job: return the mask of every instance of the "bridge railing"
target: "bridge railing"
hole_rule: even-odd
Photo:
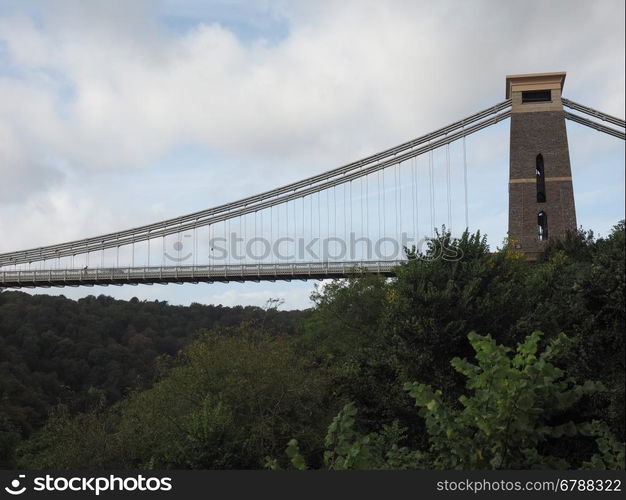
[[[252,280],[256,278],[289,279],[318,279],[347,276],[360,271],[392,275],[394,268],[407,261],[395,260],[389,261],[320,262],[226,265],[164,266],[117,268],[80,268],[32,270],[14,270],[0,271],[0,286],[11,288],[42,286],[56,286],[90,284],[146,283],[186,281],[209,281]]]

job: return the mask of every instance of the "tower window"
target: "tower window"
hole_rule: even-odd
[[[545,102],[551,102],[551,90],[533,90],[531,91],[522,91],[522,103]]]
[[[538,236],[539,240],[544,241],[548,239],[548,229],[547,214],[543,210],[538,213]]]
[[[546,202],[545,177],[544,161],[542,154],[538,154],[536,158],[536,198],[538,203],[542,203]]]

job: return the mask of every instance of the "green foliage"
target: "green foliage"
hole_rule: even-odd
[[[324,453],[324,463],[327,468],[333,470],[364,469],[383,469],[416,467],[421,457],[420,452],[411,452],[405,447],[398,446],[405,438],[405,429],[401,428],[395,420],[392,425],[384,426],[380,432],[363,435],[354,430],[357,411],[353,403],[348,403],[333,420],[329,427],[324,443],[327,449]]]
[[[469,331],[490,332],[497,326],[499,342],[510,345],[521,342],[528,331],[541,330],[549,340],[566,330],[572,341],[563,348],[554,362],[578,380],[596,379],[604,384],[608,390],[583,399],[571,410],[572,416],[580,414],[589,420],[598,419],[606,421],[619,438],[624,440],[625,332],[625,263],[624,225],[621,221],[608,237],[592,240],[591,234],[580,231],[569,235],[566,244],[554,244],[541,262],[527,263],[507,247],[491,255],[478,235],[456,239],[446,235],[450,244],[461,249],[464,257],[457,261],[413,259],[399,270],[397,280],[391,284],[383,334],[395,348],[396,368],[402,381],[415,380],[440,387],[448,403],[454,404],[463,391],[464,383],[460,374],[447,362],[451,357],[470,358],[473,350],[466,337]],[[575,464],[580,465],[579,447],[569,446],[568,453]]]
[[[15,426],[7,416],[1,413],[0,414],[0,469],[8,469],[14,464],[14,451],[21,439],[20,435]]]
[[[288,457],[292,466],[297,470],[306,470],[307,468],[306,463],[304,458],[301,454],[298,442],[296,439],[291,439],[288,444],[286,450],[286,454]]]
[[[316,306],[315,313],[306,322],[303,342],[305,349],[316,346],[316,354],[323,357],[326,362],[350,363],[351,359],[360,354],[364,350],[374,346],[378,343],[377,326],[383,317],[388,287],[384,279],[378,275],[358,274],[348,280],[337,280],[326,284],[322,290],[317,286],[311,297]]]
[[[326,284],[322,290],[318,288],[312,297],[316,305],[314,312],[305,324],[305,332],[298,344],[301,355],[312,357],[332,380],[333,396],[341,402],[354,401],[361,409],[361,419],[365,427],[374,429],[412,412],[410,399],[403,393],[396,368],[395,355],[388,337],[384,334],[386,310],[390,296],[391,285],[382,276],[358,274],[348,280],[339,280]]]
[[[65,405],[60,405],[52,411],[43,433],[38,434],[36,438],[23,442],[18,449],[19,456],[18,467],[35,469],[50,468],[61,469],[90,467],[95,469],[108,467],[107,458],[115,441],[109,437],[109,422],[105,419],[95,410],[78,414],[73,418]]]
[[[573,258],[578,261],[590,261],[592,257],[595,243],[594,235],[593,231],[586,231],[581,228],[579,230],[567,232],[563,240],[550,240],[544,252],[540,257],[541,261],[546,261],[553,257],[554,254],[561,252]]]
[[[455,238],[444,229],[423,248],[408,249],[409,259],[392,279],[357,273],[348,279],[326,283],[313,294],[315,309],[303,312],[279,312],[277,301],[269,301],[266,308],[206,306],[173,307],[161,302],[118,301],[102,296],[77,301],[10,292],[0,293],[0,467],[49,468],[258,468],[265,456],[267,468],[349,468],[462,467],[466,468],[571,467],[616,468],[623,464],[625,360],[625,224],[621,221],[607,237],[596,238],[589,232],[572,232],[563,243],[551,243],[541,261],[529,264],[511,243],[492,253],[480,232]],[[494,337],[468,336],[470,331],[492,333]],[[415,400],[425,417],[416,419]],[[502,346],[519,345],[515,353]],[[402,387],[408,382],[412,397]]]
[[[583,463],[583,467],[587,469],[606,470],[624,470],[626,467],[626,444],[618,441],[605,423],[600,421],[593,421],[584,428],[582,432],[590,436],[596,437],[596,442],[598,449],[598,453],[594,454],[589,461]]]
[[[548,440],[577,435],[581,432],[580,425],[570,421],[554,425],[552,420],[574,405],[584,396],[602,390],[602,385],[589,381],[579,386],[552,363],[568,339],[562,334],[551,340],[543,352],[538,354],[539,332],[535,332],[518,345],[514,356],[509,356],[510,349],[497,344],[492,337],[470,333],[469,340],[476,353],[477,365],[455,357],[451,363],[456,370],[467,378],[466,388],[470,394],[460,396],[461,409],[451,408],[443,402],[441,392],[419,383],[407,383],[405,388],[415,400],[425,421],[429,435],[432,466],[436,468],[494,469],[566,468],[570,465],[566,461],[542,454],[541,446]]]
[[[127,302],[104,296],[90,296],[76,301],[65,298],[40,295],[33,296],[19,292],[1,292],[0,297],[0,468],[15,468],[14,448],[21,439],[27,438],[44,425],[51,410],[60,403],[66,406],[69,413],[87,412],[104,397],[104,405],[114,404],[130,391],[148,389],[162,373],[158,369],[167,368],[174,356],[194,339],[201,328],[226,327],[239,324],[243,321],[260,325],[268,332],[292,334],[305,312],[265,310],[257,307],[234,307],[192,305],[188,307],[171,306],[164,302],[141,302],[136,299]]]
[[[397,445],[405,439],[405,431],[396,422],[377,433],[363,434],[355,430],[357,411],[353,403],[348,403],[332,421],[325,438],[324,467],[331,470],[408,468],[451,469],[518,469],[569,468],[568,461],[543,453],[545,442],[576,436],[595,436],[598,452],[582,465],[587,468],[604,469],[624,469],[624,444],[617,441],[606,425],[600,422],[553,422],[582,398],[604,389],[601,384],[589,381],[579,385],[551,362],[569,340],[562,334],[553,339],[541,353],[537,352],[541,333],[536,331],[518,345],[513,356],[510,349],[497,344],[492,337],[469,333],[469,340],[476,353],[476,364],[455,357],[450,363],[467,378],[466,388],[469,394],[460,396],[460,409],[444,403],[441,391],[417,382],[405,384],[405,388],[414,399],[420,415],[425,421],[429,442],[428,451],[412,450]],[[306,461],[300,453],[297,440],[291,439],[285,451],[292,467],[299,470],[307,469]],[[280,468],[276,459],[268,459],[265,466],[272,469]]]
[[[340,470],[363,469],[367,470],[382,469],[397,469],[416,468],[422,465],[422,453],[418,451],[411,451],[406,447],[398,445],[406,438],[405,429],[401,428],[396,421],[391,425],[384,426],[380,432],[363,435],[355,430],[355,425],[357,410],[354,403],[348,403],[333,420],[328,429],[324,443],[326,449],[323,454],[324,469],[333,470]],[[299,445],[297,439],[291,439],[285,451],[291,465],[295,470],[304,470],[308,468],[304,457],[300,454]],[[279,468],[277,460],[267,458],[266,467],[275,470]]]
[[[248,326],[233,329],[224,329],[207,332],[184,350],[178,365],[170,370],[167,376],[147,391],[137,392],[107,411],[50,421],[46,428],[22,448],[22,467],[57,468],[208,468],[229,469],[259,468],[264,456],[275,453],[287,437],[294,435],[307,444],[323,431],[317,428],[334,406],[325,403],[325,383],[320,374],[310,370],[305,360],[296,356],[287,337],[271,337]],[[85,446],[85,439],[99,445],[87,454],[79,451]]]
[[[442,260],[448,262],[457,262],[460,260],[473,260],[488,255],[489,249],[486,236],[477,231],[476,233],[470,233],[466,229],[458,239],[452,236],[451,232],[443,225],[441,230],[435,229],[435,235],[431,238],[424,240],[425,248],[414,246],[406,251],[409,260],[414,260],[418,259],[422,261],[431,262]]]
[[[453,398],[462,386],[460,378],[450,369],[449,360],[452,356],[467,357],[472,353],[466,337],[469,331],[490,331],[494,323],[505,332],[514,324],[517,312],[526,309],[522,283],[524,277],[523,262],[509,258],[504,253],[490,254],[485,238],[478,234],[470,235],[466,232],[459,238],[453,238],[448,232],[438,236],[444,242],[429,247],[428,251],[399,269],[397,279],[393,284],[386,313],[386,322],[391,342],[395,347],[403,380],[419,380],[425,383],[437,383]],[[453,247],[462,258],[455,260],[436,258],[438,246]],[[506,337],[500,340],[506,341],[511,340]]]

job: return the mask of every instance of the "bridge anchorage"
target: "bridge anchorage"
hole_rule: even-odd
[[[510,118],[509,237],[529,259],[536,259],[550,239],[560,239],[577,225],[565,120],[570,120],[624,140],[624,121],[562,97],[565,72],[506,76],[506,100],[433,132],[359,160],[285,186],[186,215],[130,229],[72,241],[0,254],[0,288],[233,281],[246,281],[341,278],[357,271],[393,275],[396,267],[405,261],[403,248],[421,244],[420,227],[432,235],[437,211],[444,214],[450,229],[457,206],[452,203],[454,188],[464,200],[464,226],[469,226],[466,145],[465,137]],[[452,184],[452,165],[462,165],[462,183]],[[440,183],[443,199],[436,198],[434,185]]]

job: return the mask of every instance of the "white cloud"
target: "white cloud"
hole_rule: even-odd
[[[59,242],[72,240],[79,237],[92,236],[103,233],[109,228],[118,225],[112,219],[111,210],[107,208],[102,209],[98,204],[97,200],[78,195],[70,190],[57,189],[49,193],[31,199],[19,205],[3,208],[0,220],[0,234],[4,236],[0,241],[0,252],[6,252],[22,248],[32,248],[40,246],[42,241]]]
[[[154,1],[71,1],[38,4],[38,16],[17,3],[0,16],[0,229],[4,237],[1,250],[10,250],[14,242],[27,245],[53,242],[146,222],[156,214],[177,215],[178,208],[164,200],[155,164],[191,143],[219,155],[219,166],[206,166],[206,176],[194,182],[198,171],[177,163],[181,179],[188,181],[195,210],[201,208],[326,169],[432,130],[503,99],[505,74],[567,70],[566,96],[617,115],[624,109],[624,1],[531,1],[514,3],[491,0],[471,1],[347,0],[276,2],[238,2],[228,14],[246,19],[261,13],[288,25],[286,36],[277,40],[251,39],[224,26],[233,25],[208,16],[184,31],[166,30],[160,17],[178,9],[188,17],[223,8],[221,1],[169,3],[163,12]],[[485,175],[505,148],[491,145],[486,135],[471,140],[474,175]],[[501,235],[506,223],[499,210],[484,210],[479,198],[473,224]],[[480,192],[503,191],[499,200],[506,202],[505,186],[485,176]],[[603,141],[600,151],[585,153],[585,160],[616,148]],[[125,175],[140,170],[143,177],[124,182]],[[207,182],[201,197],[199,182]]]
[[[310,297],[314,284],[270,282],[245,284],[238,283],[190,284],[162,286],[158,285],[144,285],[120,287],[114,287],[96,286],[91,288],[28,289],[24,291],[35,294],[63,295],[71,299],[76,299],[89,295],[97,296],[101,294],[114,296],[125,301],[137,296],[139,300],[154,300],[167,301],[173,305],[189,305],[193,302],[205,304],[219,304],[230,307],[240,305],[244,306],[251,305],[262,307],[266,305],[269,299],[283,299],[280,309],[284,310],[305,309],[313,306]]]
[[[570,70],[573,91],[579,82],[592,83],[603,102],[623,103],[623,25],[616,15],[618,1],[591,5],[587,2],[532,2],[522,5],[499,2],[332,2],[294,3],[283,12],[290,19],[290,36],[275,46],[262,43],[244,44],[235,34],[216,24],[201,24],[174,39],[158,32],[149,2],[60,2],[48,10],[40,28],[30,19],[20,15],[3,19],[0,32],[16,65],[32,75],[25,85],[32,96],[17,96],[15,102],[29,102],[47,116],[42,125],[33,122],[24,133],[41,148],[68,159],[76,168],[142,166],[184,141],[198,140],[213,148],[252,155],[317,155],[328,159],[388,145],[501,99],[504,73],[564,69]],[[13,124],[14,117],[3,112],[1,118]],[[69,100],[59,89],[71,88]]]
[[[252,287],[248,286],[242,291],[243,285],[232,284],[229,288],[220,293],[207,295],[203,300],[208,303],[219,304],[226,306],[245,305],[265,305],[269,299],[280,299],[284,301],[281,308],[287,310],[308,308],[312,306],[310,299],[311,290],[307,287],[291,287],[287,291],[282,287],[274,286],[273,289],[266,289],[267,285],[258,284]]]

